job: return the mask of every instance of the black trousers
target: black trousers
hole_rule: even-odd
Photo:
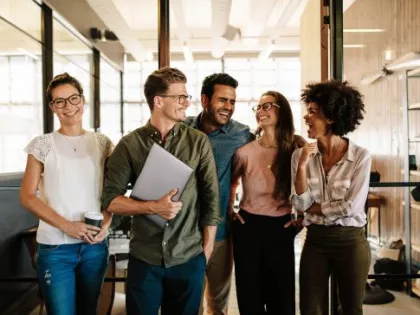
[[[296,230],[293,226],[284,229],[284,224],[290,220],[290,215],[279,217],[271,217],[251,214],[241,209],[240,214],[244,219],[246,224],[242,224],[236,219],[232,225],[234,258],[235,266],[237,295],[239,310],[241,315],[279,314],[284,315],[295,315],[295,274],[294,241]]]

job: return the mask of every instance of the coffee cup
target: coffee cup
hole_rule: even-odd
[[[98,212],[87,212],[84,214],[85,222],[85,223],[90,225],[95,226],[100,228],[103,218],[104,218],[102,213]]]

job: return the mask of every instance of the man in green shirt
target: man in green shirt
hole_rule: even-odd
[[[186,77],[180,70],[166,67],[152,73],[145,82],[144,91],[151,113],[151,119],[146,125],[123,137],[108,160],[101,206],[111,212],[118,214],[133,215],[133,221],[128,268],[126,300],[127,314],[157,314],[160,306],[163,314],[197,314],[199,310],[206,264],[213,250],[216,228],[221,221],[220,212],[218,178],[212,148],[206,135],[181,123],[186,117],[185,113],[191,98],[186,91]],[[174,189],[157,201],[138,201],[124,196],[128,183],[134,184],[142,169],[150,149],[155,142],[193,169],[193,173],[178,203],[170,199],[178,192]],[[145,214],[157,214],[168,221],[163,229],[148,219]]]

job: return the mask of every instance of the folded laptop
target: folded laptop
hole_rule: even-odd
[[[163,196],[173,189],[178,189],[177,194],[171,199],[174,201],[178,201],[189,180],[192,173],[193,169],[167,151],[156,143],[152,147],[146,159],[145,164],[133,187],[130,197],[137,200],[147,201],[158,200]],[[165,226],[167,220],[155,214],[147,214],[146,217],[161,228]]]

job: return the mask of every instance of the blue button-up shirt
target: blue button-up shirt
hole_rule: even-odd
[[[236,121],[231,119],[228,123],[224,125],[220,128],[208,134],[208,136],[212,146],[215,158],[217,169],[220,188],[220,200],[222,223],[219,224],[216,236],[216,241],[220,241],[226,238],[228,233],[227,226],[227,212],[230,196],[230,190],[232,166],[232,159],[235,152],[238,148],[253,140],[255,137],[250,131],[249,127]],[[196,129],[200,129],[200,125],[201,113],[196,117],[188,117],[184,123]]]

